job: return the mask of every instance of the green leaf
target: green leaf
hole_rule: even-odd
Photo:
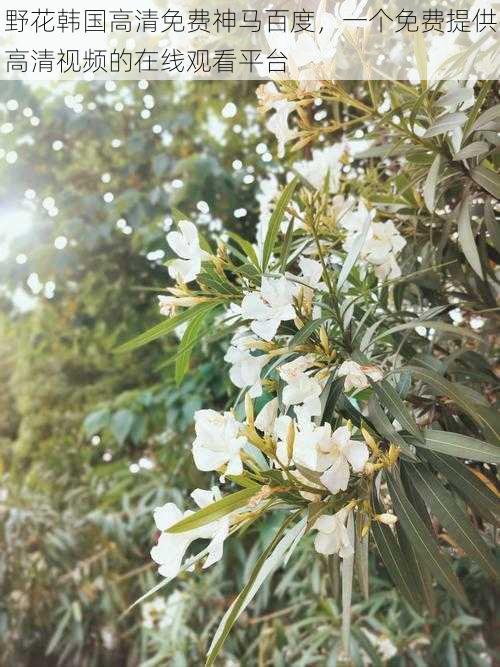
[[[401,547],[409,566],[410,570],[414,573],[416,584],[422,598],[424,604],[432,615],[436,616],[436,597],[433,582],[432,572],[424,560],[419,556],[404,530],[403,530],[400,521],[396,525],[396,530]],[[401,469],[403,486],[409,500],[412,504],[428,530],[432,533],[432,525],[430,516],[424,503],[416,491],[406,471],[406,467],[402,464]]]
[[[424,320],[417,318],[413,321],[411,321],[400,324],[382,332],[373,339],[369,347],[376,342],[383,339],[388,336],[398,332],[419,327],[433,328],[433,329],[444,332],[450,335],[468,337],[481,342],[482,340],[481,336],[470,329],[464,327],[460,327],[449,324],[440,320]]]
[[[424,381],[440,394],[449,398],[476,422],[486,436],[490,438],[494,443],[500,444],[500,417],[496,411],[483,405],[470,400],[467,393],[463,391],[461,385],[455,382],[452,383],[434,371],[428,368],[420,368],[412,366],[408,366],[404,368],[411,372],[412,376]]]
[[[466,258],[473,269],[480,278],[484,279],[480,258],[472,230],[470,217],[471,199],[469,195],[463,199],[458,208],[457,221],[459,243]]]
[[[416,446],[455,457],[496,464],[500,464],[500,447],[477,439],[473,437],[453,432],[428,429],[424,433],[424,437],[423,441],[415,441]]]
[[[305,528],[307,519],[305,517],[300,521],[283,536],[283,534],[290,524],[296,517],[298,513],[296,512],[285,520],[271,542],[258,559],[249,579],[243,589],[224,615],[212,641],[205,665],[209,667],[213,665],[231,629],[241,614],[254,597],[264,581],[275,569],[281,565],[295,545],[300,535]]]
[[[293,236],[294,226],[294,219],[292,218],[289,223],[286,231],[284,240],[283,245],[281,249],[281,257],[280,272],[284,273],[286,267],[289,259],[289,254],[292,240]]]
[[[271,216],[263,250],[262,271],[265,271],[274,248],[275,243],[284,214],[293,195],[298,183],[298,179],[296,176],[284,189],[279,199]]]
[[[499,570],[493,557],[481,536],[470,522],[469,518],[462,508],[454,501],[453,497],[442,485],[429,469],[422,465],[407,464],[408,469],[412,470],[412,481],[421,496],[429,506],[432,512],[439,520],[451,537],[467,554],[481,565],[488,575],[496,579],[500,576]]]
[[[369,401],[368,404],[369,417],[380,435],[391,443],[398,445],[403,453],[412,460],[416,460],[412,445],[408,444],[399,432],[394,427],[382,408],[379,402],[375,396],[372,396]]]
[[[210,307],[199,310],[191,320],[182,338],[178,351],[175,368],[175,379],[178,386],[184,377],[188,369],[190,360],[194,347],[200,337],[200,331],[205,320],[209,312],[214,308],[216,304],[209,304]]]
[[[323,317],[310,321],[301,328],[293,337],[290,343],[289,347],[292,348],[300,344],[309,338],[311,334],[315,332],[325,322],[332,318],[329,316],[323,316]]]
[[[392,530],[389,526],[373,521],[371,525],[371,531],[378,551],[390,577],[398,590],[414,610],[415,609],[419,614],[421,609],[421,601],[417,591],[414,575],[408,567],[407,561],[395,536]]]
[[[485,190],[491,194],[497,199],[500,199],[500,177],[490,169],[486,167],[484,163],[472,169],[470,173],[473,180]]]
[[[182,533],[209,524],[246,505],[251,498],[257,494],[255,488],[246,488],[226,496],[205,507],[204,507],[178,522],[169,528],[167,532],[174,533]]]
[[[468,159],[472,158],[477,157],[488,152],[490,147],[489,144],[483,141],[475,141],[460,149],[454,156],[455,161]]]
[[[490,239],[498,253],[500,253],[500,226],[497,222],[492,204],[490,200],[488,199],[485,204],[484,211],[484,217],[486,225]]]
[[[113,414],[110,421],[110,429],[117,442],[122,446],[130,432],[134,422],[135,416],[133,412],[127,409],[122,409]]]
[[[342,266],[337,282],[337,290],[341,290],[342,287],[355,263],[364,244],[371,224],[371,218],[367,216],[363,227],[357,235],[352,245]]]
[[[462,112],[456,112],[454,113],[447,113],[437,118],[435,123],[429,127],[423,135],[423,138],[430,138],[445,133],[462,125],[467,121],[467,115]]]
[[[468,608],[468,602],[463,589],[453,570],[449,561],[442,553],[422,520],[404,492],[399,479],[393,474],[387,476],[388,487],[393,503],[395,513],[416,552],[431,569],[433,574],[457,601],[464,606]]]
[[[258,258],[255,249],[251,243],[245,239],[235,232],[230,231],[226,231],[227,236],[235,241],[241,248],[251,262],[258,268],[259,266]]]
[[[205,310],[209,310],[216,305],[222,303],[223,299],[214,299],[209,302],[204,302],[188,308],[178,315],[167,319],[120,346],[115,349],[115,353],[122,353],[134,350],[172,332],[178,326],[190,320],[201,311]]]
[[[423,198],[428,209],[431,213],[434,212],[435,204],[435,198],[437,183],[441,161],[441,155],[438,153],[434,159],[426,178],[423,188]]]
[[[393,386],[386,380],[382,380],[377,382],[370,381],[374,391],[382,403],[405,430],[412,434],[421,441],[422,435],[418,427],[412,414],[403,401]]]
[[[91,437],[97,434],[104,428],[108,426],[110,418],[110,412],[108,408],[104,409],[98,410],[87,415],[83,423],[84,430],[87,437]]]
[[[489,108],[482,113],[477,119],[474,124],[472,128],[473,131],[486,130],[486,129],[497,130],[498,123],[500,123],[500,103],[494,106]]]
[[[493,523],[497,523],[500,516],[500,500],[465,464],[450,457],[429,452],[425,456],[432,466],[445,477],[449,484],[468,502],[477,510],[479,514],[489,513],[488,520],[493,519]]]

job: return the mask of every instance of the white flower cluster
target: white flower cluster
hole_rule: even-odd
[[[382,378],[382,370],[371,364],[363,364],[351,359],[324,364],[314,352],[281,358],[275,367],[281,384],[281,394],[266,402],[253,423],[239,421],[233,412],[220,413],[210,409],[199,410],[195,415],[196,436],[192,449],[195,466],[202,471],[215,471],[225,480],[225,476],[238,477],[244,473],[244,463],[252,454],[252,428],[255,438],[264,438],[273,453],[270,464],[300,485],[300,495],[307,500],[315,500],[345,492],[353,475],[362,474],[370,455],[368,447],[349,423],[334,428],[328,423],[321,423],[323,393],[328,375],[341,382],[346,393],[359,392]],[[259,288],[245,292],[239,305],[234,303],[229,306],[229,317],[241,321],[224,358],[230,364],[229,377],[236,387],[245,390],[250,401],[262,395],[266,369],[273,359],[272,349],[278,344],[286,350],[292,335],[278,332],[287,322],[297,327],[301,317],[321,318],[322,310],[319,298],[327,289],[323,281],[324,263],[303,254],[297,261],[301,274],[264,275]],[[206,550],[197,554],[205,559],[204,568],[220,560],[224,541],[238,512],[229,513],[222,518],[182,532],[169,532],[172,526],[193,514],[190,509],[183,513],[173,502],[155,509],[154,518],[161,537],[151,552],[152,558],[160,565],[159,573],[171,579],[181,570],[187,550],[198,539],[209,541]],[[174,296],[160,296],[160,309],[163,314],[171,316],[175,309],[196,304],[196,298],[185,292],[185,284],[198,276],[205,258],[194,225],[181,220],[178,232],[170,232],[166,240],[179,257],[169,264],[169,270],[178,287],[170,289]],[[352,508],[346,505],[333,515],[323,513],[312,526],[319,531],[315,544],[319,553],[351,555],[353,547],[348,526]],[[356,235],[370,213],[362,205],[346,214],[344,224],[350,235]],[[215,487],[208,492],[197,488],[191,495],[197,506],[204,509],[221,497],[219,489]],[[385,254],[377,245],[376,228],[364,252],[366,258],[385,259],[395,246],[392,239],[391,251]]]

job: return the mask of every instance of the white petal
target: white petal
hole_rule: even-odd
[[[205,490],[197,488],[190,494],[193,499],[197,505],[201,508],[208,506],[214,502],[214,496],[212,490]]]
[[[192,452],[195,464],[199,470],[204,471],[217,470],[228,461],[228,453],[224,451],[216,451],[207,448],[199,444],[195,441]]]
[[[183,514],[179,508],[173,503],[168,503],[160,507],[154,508],[153,515],[156,526],[160,531],[166,530],[177,522],[182,518]]]
[[[345,448],[344,453],[345,456],[351,465],[354,472],[361,472],[363,469],[369,457],[369,451],[367,445],[363,442],[351,441],[349,445]]]
[[[267,403],[261,410],[255,420],[255,424],[256,428],[268,435],[272,432],[277,415],[279,402],[277,397]]]
[[[337,462],[321,475],[320,480],[325,487],[333,494],[337,493],[341,490],[346,490],[349,481],[350,475],[349,467],[346,459],[342,456],[337,458]]]
[[[270,320],[260,321],[254,320],[251,324],[251,329],[260,337],[268,342],[272,340],[276,334],[280,324],[282,320],[278,319],[268,319]]]
[[[206,560],[203,566],[203,569],[207,568],[221,559],[223,555],[223,544],[229,533],[229,528],[230,524],[227,518],[218,522],[218,529],[208,546],[209,552]]]
[[[241,459],[239,455],[233,457],[228,463],[226,471],[226,475],[235,475],[233,476],[241,475],[243,471],[243,467]]]

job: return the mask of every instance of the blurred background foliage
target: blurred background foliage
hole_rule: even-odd
[[[168,341],[162,340],[123,357],[112,354],[115,345],[159,321],[155,295],[167,282],[165,233],[177,208],[210,232],[223,226],[253,240],[258,217],[257,184],[277,167],[270,152],[272,140],[256,111],[255,85],[250,82],[175,84],[169,82],[81,83],[74,86],[31,87],[3,82],[1,94],[0,227],[0,515],[0,648],[4,665],[201,665],[212,631],[272,533],[272,525],[257,525],[241,541],[228,543],[222,564],[202,577],[187,574],[124,617],[125,609],[159,581],[148,553],[155,540],[152,508],[169,500],[183,504],[183,490],[207,485],[191,463],[190,448],[193,411],[203,406],[223,409],[234,391],[221,371],[223,347],[197,350],[189,377],[178,387],[173,381]],[[482,666],[493,663],[494,593],[466,557],[455,560],[474,607],[468,614],[443,597],[436,619],[418,617],[403,603],[372,553],[373,594],[368,602],[358,600],[354,609],[353,658],[355,664]],[[290,569],[268,582],[228,642],[221,663],[227,666],[335,665],[340,627],[337,583],[330,578],[326,562],[312,560],[306,544]],[[383,641],[398,647],[394,657]]]

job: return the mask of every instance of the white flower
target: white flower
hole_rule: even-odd
[[[279,185],[278,180],[274,174],[270,173],[266,179],[262,179],[259,183],[259,192],[255,195],[259,206],[259,219],[257,227],[257,234],[256,238],[258,247],[263,247],[267,233],[269,221],[274,208],[274,204],[279,191]]]
[[[388,221],[383,223],[372,223],[369,234],[362,248],[361,255],[365,260],[375,265],[382,265],[390,261],[391,256],[396,256],[406,244],[406,242],[397,229],[392,221]]]
[[[388,636],[382,635],[376,635],[365,628],[361,629],[369,641],[376,649],[384,662],[389,660],[396,655],[398,651],[396,646]]]
[[[334,515],[321,515],[311,527],[319,531],[315,539],[314,545],[317,552],[326,555],[338,554],[342,559],[353,555],[354,551],[354,545],[352,541],[346,524],[352,511],[348,507],[344,507]]]
[[[345,377],[344,390],[349,391],[352,389],[363,389],[369,387],[370,385],[368,378],[369,378],[376,382],[382,379],[383,375],[381,370],[375,366],[371,365],[361,365],[354,361],[350,360],[342,363],[338,369],[337,373],[337,377]]]
[[[255,356],[247,349],[246,345],[251,338],[243,335],[238,331],[233,337],[231,344],[223,359],[232,365],[229,372],[230,378],[233,384],[240,388],[250,387],[249,394],[251,398],[256,398],[262,394],[262,386],[260,376],[262,369],[269,360],[269,356],[265,354]]]
[[[194,224],[186,220],[181,220],[178,224],[180,231],[172,231],[167,234],[167,241],[172,250],[178,255],[180,259],[176,259],[170,262],[168,266],[169,275],[178,282],[187,283],[196,279],[201,269],[201,263],[204,256],[203,252],[200,247],[197,229]]]
[[[172,317],[178,308],[189,307],[202,302],[201,297],[185,296],[175,296],[159,295],[158,300],[161,314],[167,317]]]
[[[295,290],[293,285],[284,277],[277,278],[262,278],[261,290],[257,292],[251,292],[244,297],[241,306],[242,318],[252,320],[250,327],[257,335],[267,341],[271,341],[275,335],[281,322],[295,318],[295,310],[293,306],[293,301]]]
[[[223,544],[229,533],[231,518],[231,514],[229,514],[208,525],[211,529],[211,540],[208,546],[208,554],[203,566],[204,570],[221,559],[223,554]],[[190,495],[201,509],[205,507],[222,498],[219,488],[215,486],[210,490],[195,489]]]
[[[189,510],[183,513],[174,503],[167,503],[161,507],[157,507],[154,511],[154,518],[157,528],[162,532],[156,546],[151,549],[151,556],[154,561],[160,565],[159,571],[160,575],[169,578],[174,578],[180,570],[184,556],[189,546],[194,540],[202,538],[207,540],[211,534],[211,530],[209,526],[205,526],[192,530],[180,533],[169,533],[165,531],[183,518],[190,516],[193,512]]]
[[[337,143],[322,149],[312,149],[312,159],[299,161],[293,164],[293,168],[315,188],[321,190],[325,184],[326,177],[328,176],[327,188],[329,192],[335,193],[338,189],[340,184],[340,178],[343,165],[341,159],[346,150],[344,143]]]
[[[289,115],[295,110],[296,103],[291,101],[279,100],[274,102],[273,106],[275,112],[266,123],[266,128],[275,135],[278,143],[278,157],[282,158],[285,154],[285,144],[297,136],[297,130],[289,128],[288,119]]]
[[[280,377],[288,384],[284,387],[282,400],[284,404],[288,406],[295,406],[295,412],[300,421],[305,421],[309,420],[314,416],[319,416],[321,413],[320,395],[324,386],[318,380],[305,373],[314,363],[314,355],[305,355],[298,357],[292,361],[280,366],[279,371]]]
[[[330,455],[330,447],[329,443],[331,434],[331,426],[327,423],[319,427],[310,420],[304,418],[299,420],[296,429],[293,451],[293,462],[314,472],[322,472],[332,463],[332,459]]]
[[[360,202],[355,210],[351,204],[348,210],[344,211],[342,216],[339,221],[340,225],[347,231],[347,236],[343,244],[343,248],[348,252],[351,248],[358,234],[364,229],[366,225],[372,221],[375,215],[376,211],[374,210],[369,211],[364,203]]]
[[[283,390],[283,404],[290,406],[301,406],[302,409],[300,413],[302,419],[315,416],[319,416],[321,411],[320,396],[322,389],[322,385],[314,378],[301,372],[290,384],[287,384]]]
[[[332,434],[328,441],[322,443],[322,451],[325,460],[331,464],[320,477],[320,481],[332,494],[336,494],[341,490],[346,490],[350,476],[350,472],[349,463],[354,472],[362,472],[369,457],[369,451],[367,446],[364,442],[356,441],[350,439],[350,429],[347,427],[339,427]]]
[[[154,519],[158,530],[162,531],[157,544],[151,549],[151,558],[160,565],[159,572],[163,577],[174,578],[181,568],[184,556],[191,543],[198,539],[210,539],[207,558],[203,567],[208,567],[222,558],[222,545],[229,532],[230,520],[230,515],[226,516],[221,519],[194,529],[179,533],[168,533],[168,529],[182,519],[193,514],[190,510],[182,513],[174,503],[167,503],[161,507],[157,507],[154,511]],[[219,489],[215,487],[210,492],[198,488],[190,494],[199,507],[205,507],[221,497]]]
[[[279,404],[278,397],[270,400],[260,411],[255,421],[255,427],[261,431],[267,436],[272,434],[274,430]]]
[[[281,378],[287,383],[291,384],[297,380],[302,374],[313,366],[315,361],[315,358],[313,354],[308,354],[297,357],[291,361],[280,365],[278,370]]]
[[[314,291],[326,291],[326,285],[321,281],[323,270],[323,265],[319,261],[304,257],[299,258],[299,266],[301,270],[301,281],[299,284],[299,294],[303,295],[301,300],[299,295],[298,300],[301,304],[302,310],[315,319],[319,318],[321,314],[321,310],[319,305],[313,306]]]
[[[235,419],[233,414],[229,412],[221,414],[213,410],[200,410],[195,413],[195,424],[196,438],[193,444],[193,455],[195,464],[198,469],[203,471],[218,470],[223,466],[227,466],[224,473],[231,475],[238,475],[242,473],[243,469],[240,452],[246,442],[245,438],[239,435],[242,424]]]

